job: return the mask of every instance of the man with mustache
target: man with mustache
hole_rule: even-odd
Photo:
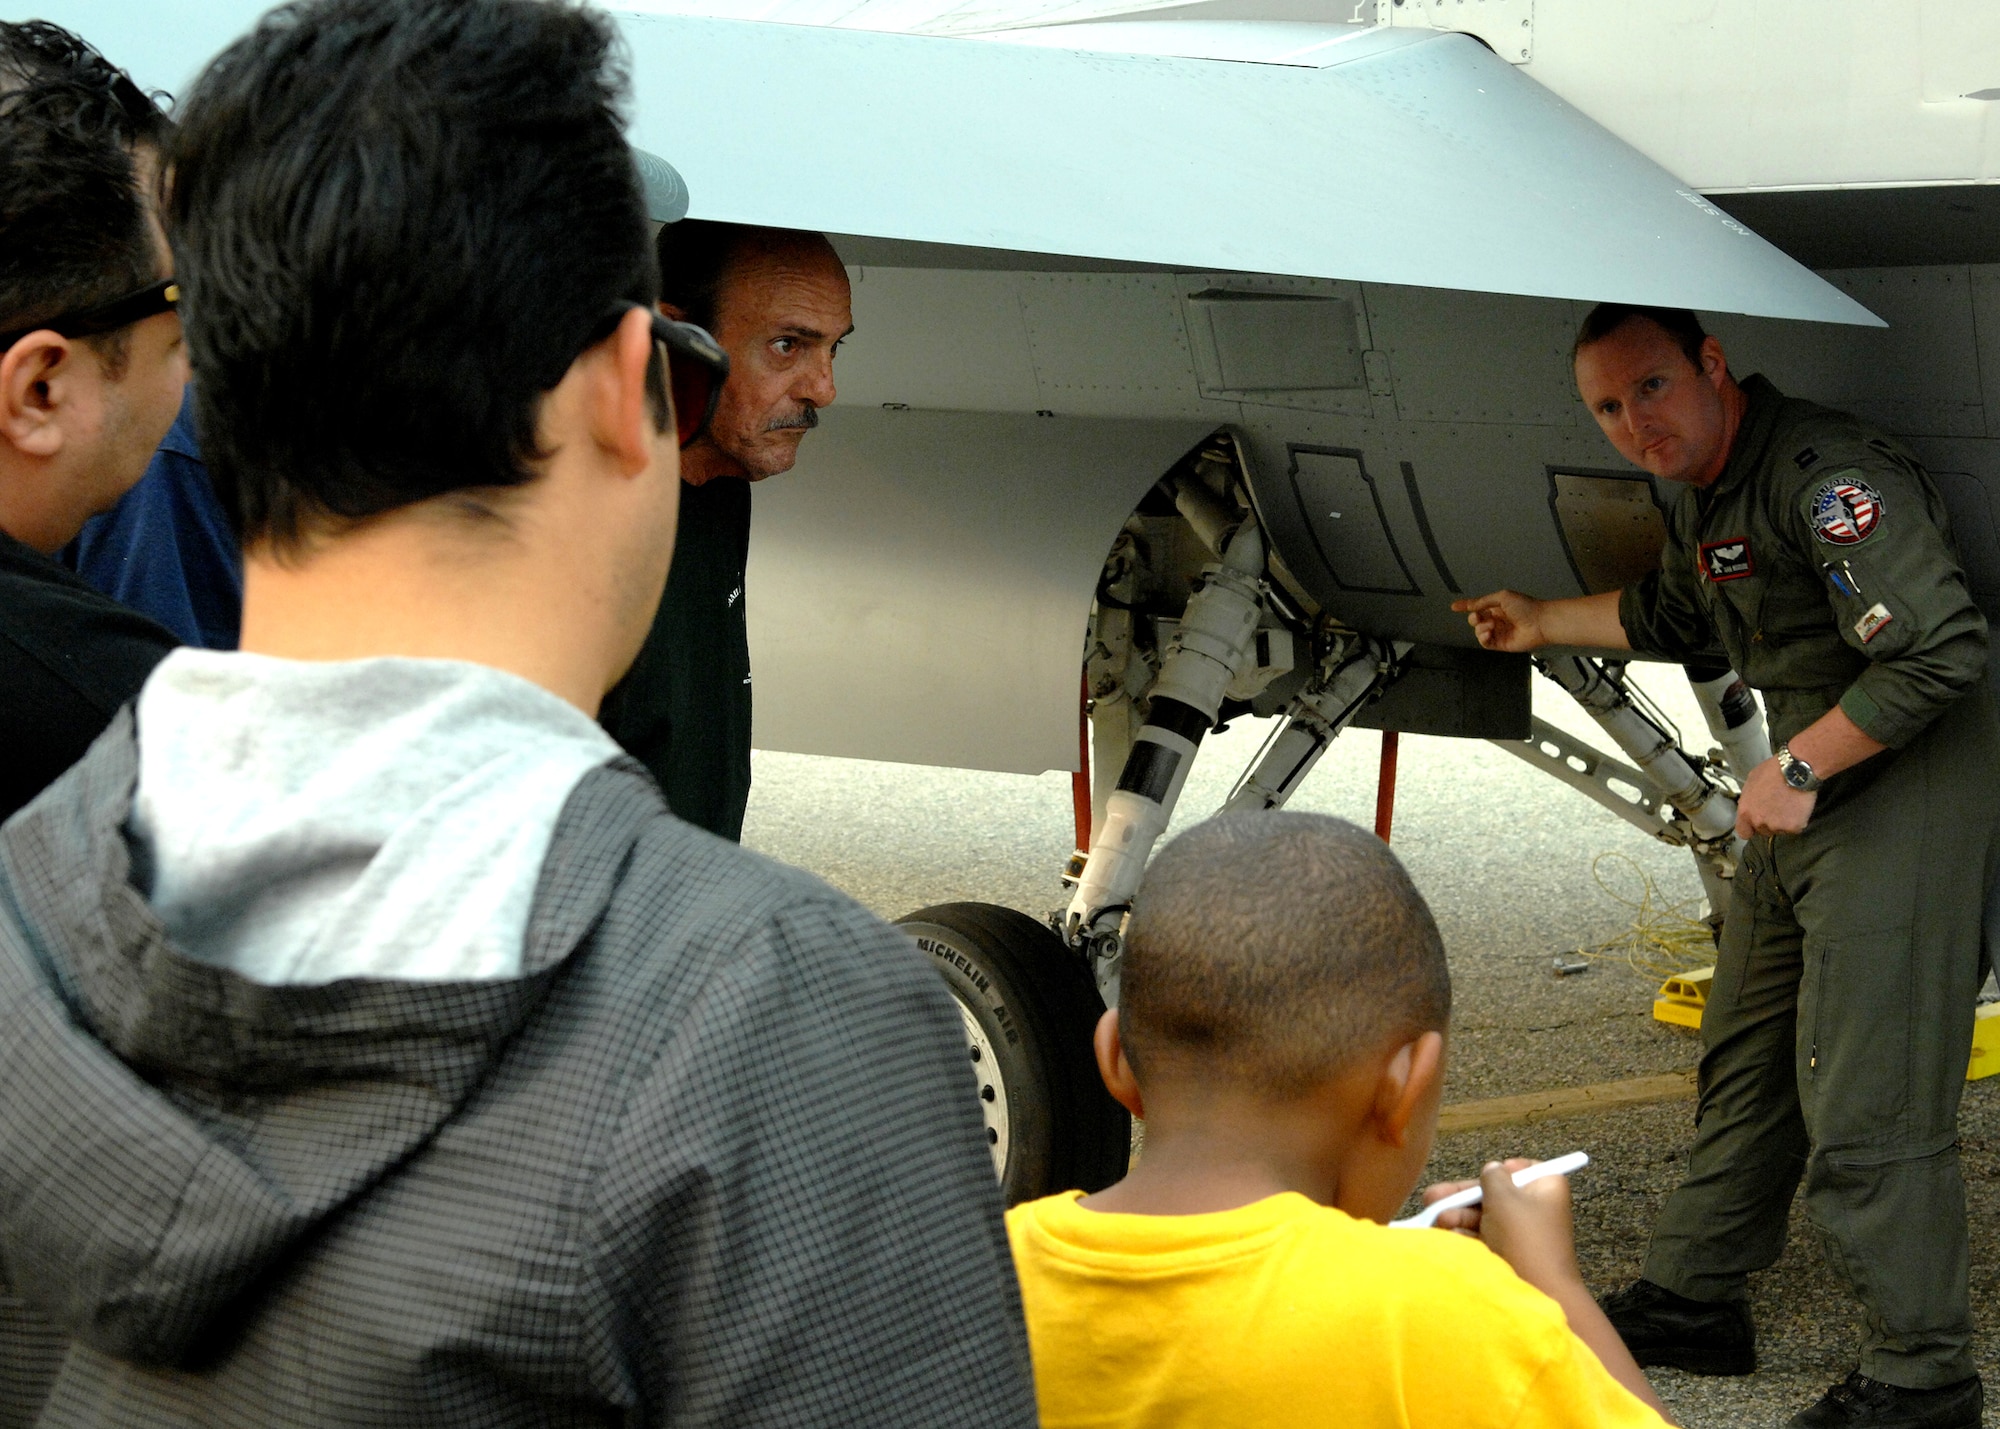
[[[751,515],[750,483],[791,470],[802,440],[836,396],[832,365],[839,344],[852,330],[849,280],[840,259],[823,235],[690,219],[662,227],[657,243],[663,282],[663,312],[709,329],[729,354],[732,367],[711,424],[682,454],[681,517],[668,586],[645,646],[626,678],[604,703],[604,727],[652,772],[677,816],[730,840],[739,839],[750,787],[751,691],[744,580]]]
[[[1684,662],[1719,647],[1764,700],[1777,755],[1744,774],[1736,832],[1744,840],[1705,1014],[1695,1141],[1685,1177],[1658,1219],[1640,1280],[1602,1302],[1638,1362],[1710,1374],[1748,1374],[1756,1365],[1746,1277],[1778,1260],[1795,1190],[1865,1312],[1858,1369],[1790,1422],[1799,1428],[1977,1429],[1984,1395],[1971,1350],[1968,1233],[1955,1127],[1981,979],[1981,899],[1994,883],[2000,798],[2000,731],[1987,681],[1988,624],[1970,595],[1936,484],[1911,452],[1858,419],[1785,396],[1759,375],[1735,381],[1720,345],[1688,311],[1603,304],[1587,317],[1573,351],[1577,389],[1614,448],[1636,466],[1678,487],[1659,568],[1621,591],[1542,601],[1509,590],[1458,602],[1484,647],[1517,652],[1555,645],[1626,649]]]

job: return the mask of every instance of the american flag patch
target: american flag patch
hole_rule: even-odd
[[[1865,539],[1879,524],[1884,510],[1882,498],[1872,487],[1851,475],[1827,481],[1815,495],[1811,509],[1811,523],[1815,536],[1823,542],[1841,546],[1854,545]]]

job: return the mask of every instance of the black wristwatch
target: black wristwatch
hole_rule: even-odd
[[[1776,754],[1784,781],[1790,788],[1802,792],[1815,792],[1820,789],[1823,781],[1816,775],[1809,764],[1792,753],[1787,745],[1781,745]]]

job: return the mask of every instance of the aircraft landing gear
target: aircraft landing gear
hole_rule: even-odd
[[[1130,1117],[1101,1086],[1092,1051],[1092,1034],[1104,1007],[1087,966],[1045,925],[1005,907],[967,902],[932,906],[899,919],[899,924],[935,961],[960,1008],[995,1166],[1007,1204],[1070,1188],[1098,1190],[1124,1175],[1129,1155]]]
[[[1131,1119],[1103,1090],[1093,1061],[1092,1031],[1106,1004],[1117,1001],[1125,924],[1149,856],[1169,822],[1200,744],[1231,699],[1248,709],[1280,676],[1295,675],[1287,695],[1270,704],[1286,721],[1229,801],[1229,808],[1280,808],[1337,736],[1397,675],[1407,644],[1375,641],[1304,616],[1273,579],[1263,528],[1238,491],[1239,459],[1234,440],[1221,433],[1162,482],[1152,499],[1176,516],[1149,558],[1131,523],[1107,560],[1085,652],[1094,749],[1104,773],[1088,849],[1077,853],[1064,875],[1070,901],[1044,925],[1014,910],[958,902],[920,910],[900,923],[936,961],[962,1010],[995,1164],[1008,1204],[1069,1187],[1097,1190],[1125,1174]],[[1178,532],[1190,533],[1208,558],[1193,561]],[[1132,518],[1141,532],[1164,516],[1142,510]]]

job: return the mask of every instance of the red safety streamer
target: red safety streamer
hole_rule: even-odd
[[[1375,833],[1385,843],[1390,841],[1395,799],[1399,735],[1395,730],[1384,730],[1382,734],[1375,822]]]

